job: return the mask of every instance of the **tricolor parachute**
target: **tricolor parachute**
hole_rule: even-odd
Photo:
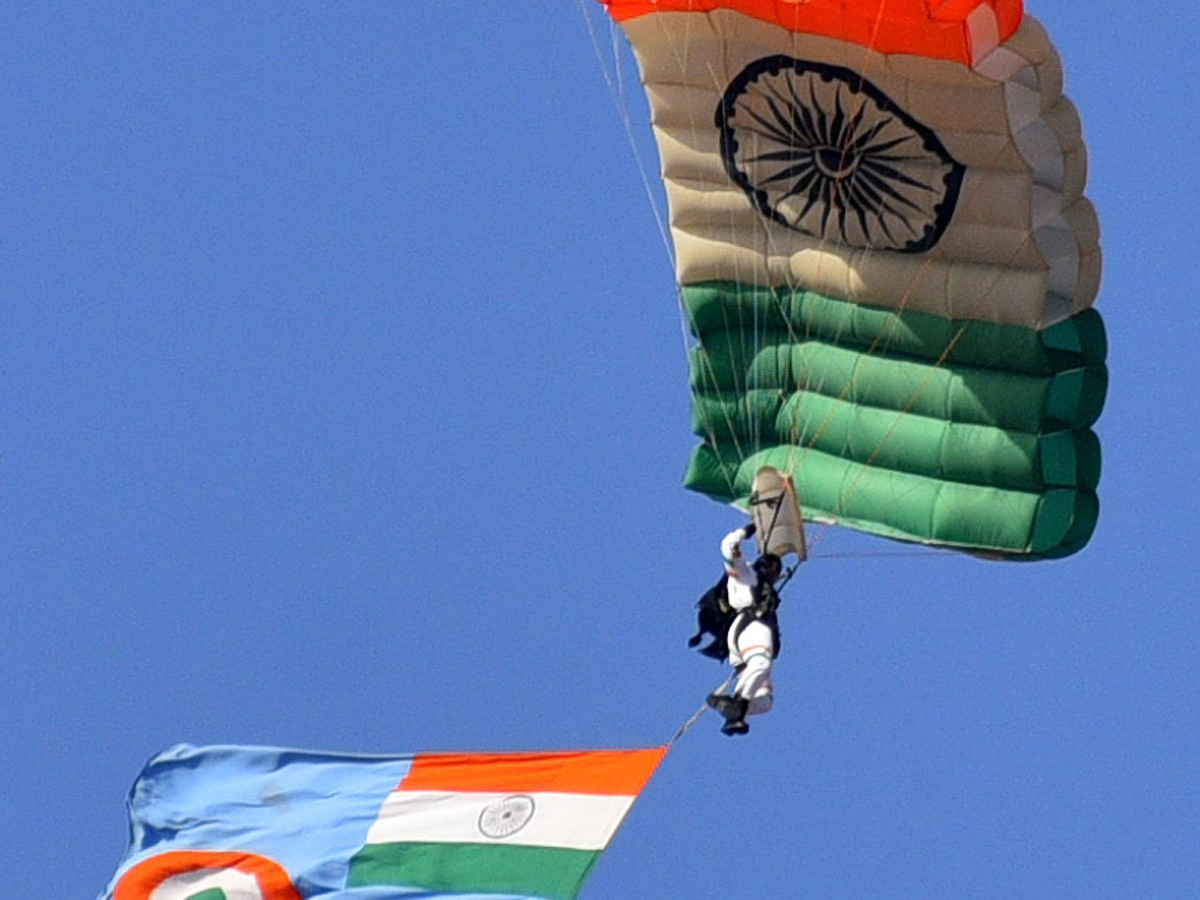
[[[793,476],[808,517],[895,538],[1015,559],[1070,555],[1086,544],[1097,521],[1100,448],[1093,430],[1107,390],[1105,329],[1093,306],[1101,267],[1097,216],[1085,196],[1086,156],[1077,109],[1063,94],[1061,62],[1044,29],[1016,0],[600,0],[625,31],[638,58],[662,163],[682,306],[696,341],[690,361],[696,447],[685,479],[690,489],[745,506],[756,471],[771,465]]]

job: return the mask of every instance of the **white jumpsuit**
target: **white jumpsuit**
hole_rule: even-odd
[[[734,690],[735,695],[748,700],[747,715],[767,713],[773,706],[773,690],[770,676],[776,649],[771,628],[750,611],[755,599],[753,590],[758,584],[758,574],[747,562],[740,546],[746,538],[745,530],[740,528],[723,538],[721,549],[728,575],[727,590],[730,607],[740,612],[730,628],[728,638],[730,661],[735,667],[744,665]]]

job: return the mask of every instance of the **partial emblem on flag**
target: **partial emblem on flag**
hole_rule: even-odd
[[[237,900],[302,900],[301,896],[282,867],[266,857],[240,852],[170,851],[148,858],[126,871],[115,885],[114,900]]]
[[[180,745],[152,759],[134,784],[129,799],[132,845],[103,900],[389,900],[419,894],[426,898],[487,895],[544,900],[573,900],[668,749],[486,754],[424,754],[397,756],[339,755],[280,749],[224,746],[202,748]]]

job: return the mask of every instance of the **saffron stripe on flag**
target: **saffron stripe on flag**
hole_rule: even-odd
[[[478,791],[493,792],[550,792],[636,796],[645,786],[667,752],[667,746],[645,750],[483,754],[420,754],[399,787],[403,790]]]
[[[574,900],[600,853],[595,851],[500,845],[429,843],[410,842],[365,846],[351,861],[347,887],[394,886],[412,886],[435,892],[505,894],[554,900]]]
[[[487,837],[510,844],[590,850],[604,850],[632,806],[635,797],[625,796],[534,792],[520,794],[399,790],[389,796],[367,837],[367,844],[403,842],[479,842]]]

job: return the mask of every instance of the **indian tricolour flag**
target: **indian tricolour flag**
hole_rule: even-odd
[[[573,898],[665,754],[666,747],[646,750],[470,755],[439,754],[418,756],[410,772],[384,802],[379,818],[370,829],[365,847],[351,859],[348,886],[403,885],[455,893],[493,893],[542,898]]]
[[[348,755],[265,747],[178,745],[151,759],[129,793],[131,846],[101,900],[399,900],[419,896],[428,900],[458,896],[555,900],[576,897],[586,877],[668,749],[489,754]]]

